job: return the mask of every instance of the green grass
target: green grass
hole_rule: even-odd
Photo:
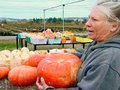
[[[14,43],[5,43],[1,44],[0,42],[0,51],[3,50],[11,50],[16,49],[16,44]]]
[[[16,49],[16,44],[15,43],[11,43],[7,42],[9,43],[0,43],[0,51],[3,50],[11,50],[11,51],[15,49]],[[37,50],[46,50],[56,48],[62,48],[62,46],[58,45],[48,45],[50,46],[46,45],[39,45],[41,46],[37,46]],[[34,49],[32,44],[28,44],[28,48],[31,50],[35,50]],[[18,49],[21,49],[21,47],[22,46],[18,45]]]

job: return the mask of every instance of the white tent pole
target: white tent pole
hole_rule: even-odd
[[[65,4],[63,4],[63,14],[62,12],[63,16],[63,33],[64,31],[64,10]]]
[[[43,10],[44,18],[44,31],[46,27],[45,23],[46,25],[45,14],[45,9]]]

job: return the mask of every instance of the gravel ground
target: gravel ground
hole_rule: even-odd
[[[37,90],[37,88],[36,84],[22,87],[15,86],[13,85],[5,78],[5,79],[0,80],[0,90]]]

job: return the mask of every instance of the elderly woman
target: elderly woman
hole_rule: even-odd
[[[66,88],[65,90],[120,90],[120,2],[118,1],[108,1],[108,0],[105,2],[101,2],[96,5],[92,10],[89,16],[89,18],[86,24],[86,28],[88,32],[88,37],[94,40],[93,41],[92,43],[91,43],[83,54],[81,58],[83,61],[83,66],[79,71],[78,75],[77,82],[74,87]],[[40,90],[44,90],[46,87],[49,90],[49,86],[45,83],[43,77],[41,80],[41,85],[40,83],[39,85],[37,80],[37,84]],[[60,90],[64,90],[65,89],[58,89]]]

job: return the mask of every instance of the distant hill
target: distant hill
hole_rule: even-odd
[[[23,21],[21,22],[25,21],[29,21],[26,19],[18,19],[12,18],[0,17],[0,22],[6,22],[4,21],[11,22],[20,22]]]

